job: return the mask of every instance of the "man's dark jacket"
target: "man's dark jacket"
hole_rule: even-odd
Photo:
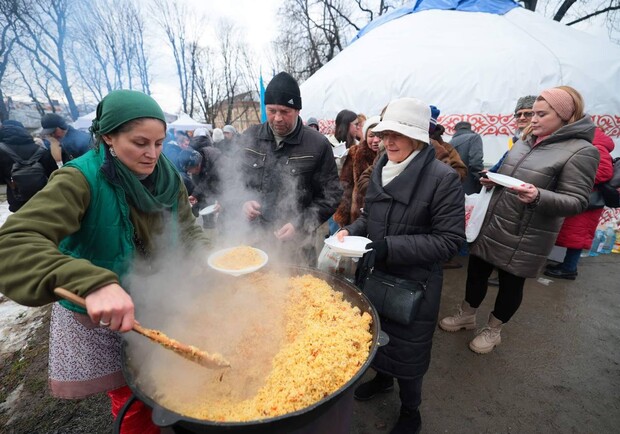
[[[260,223],[265,227],[276,229],[289,222],[293,224],[296,230],[308,235],[334,214],[342,196],[342,191],[331,146],[327,138],[312,128],[304,126],[299,117],[296,128],[277,146],[273,133],[268,123],[252,126],[245,131],[240,138],[238,151],[243,165],[243,174],[245,187],[256,196],[247,199],[256,200],[261,204],[261,214]]]

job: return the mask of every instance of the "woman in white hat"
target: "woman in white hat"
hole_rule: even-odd
[[[437,321],[443,278],[441,263],[455,255],[464,240],[464,195],[458,174],[448,166],[436,159],[434,148],[429,145],[429,133],[430,109],[428,104],[413,98],[403,98],[390,102],[373,132],[382,137],[386,152],[379,160],[372,175],[365,199],[364,211],[358,219],[336,234],[342,242],[347,235],[366,236],[373,241],[365,247],[373,249],[360,262],[356,281],[361,286],[366,286],[371,275],[383,275],[386,279],[426,289],[416,312],[413,306],[407,321],[398,321],[390,311],[379,309],[382,329],[390,336],[390,342],[378,350],[372,365],[377,373],[376,378],[356,388],[355,397],[359,400],[369,400],[379,393],[392,391],[394,378],[398,379],[400,389],[401,409],[399,420],[391,433],[416,433],[420,431],[421,419],[418,408],[421,402],[422,378],[429,366],[432,338]]]

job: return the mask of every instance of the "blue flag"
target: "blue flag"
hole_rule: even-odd
[[[259,83],[260,91],[260,103],[261,117],[261,121],[263,124],[267,120],[265,104],[265,89],[263,81],[262,72],[261,70],[260,75]]]

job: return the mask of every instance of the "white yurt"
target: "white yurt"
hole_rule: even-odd
[[[492,164],[506,151],[514,127],[513,112],[518,98],[525,95],[537,94],[544,89],[560,85],[571,85],[583,95],[588,113],[615,140],[618,156],[620,149],[620,47],[607,40],[567,26],[525,9],[512,0],[417,0],[372,22],[362,30],[351,44],[301,85],[303,106],[302,118],[317,117],[323,131],[329,128],[340,109],[349,109],[368,116],[378,114],[391,99],[408,96],[419,98],[441,109],[439,121],[451,134],[455,124],[465,119],[484,137],[485,163]]]

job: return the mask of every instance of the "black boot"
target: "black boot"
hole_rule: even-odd
[[[390,432],[390,434],[418,434],[421,429],[421,418],[419,410],[417,409],[414,411],[408,410],[404,408],[401,408],[400,416],[394,428]]]
[[[377,373],[377,375],[371,380],[361,385],[355,389],[354,396],[356,400],[363,401],[370,400],[379,393],[383,393],[391,391],[394,387],[393,382],[393,377],[381,373]]]

